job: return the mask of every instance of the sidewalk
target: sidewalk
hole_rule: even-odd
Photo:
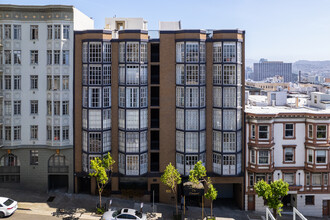
[[[18,208],[20,213],[33,214],[45,216],[54,216],[59,218],[57,219],[68,219],[93,220],[100,219],[101,216],[95,214],[95,206],[98,202],[99,198],[100,197],[86,194],[71,194],[58,192],[42,193],[16,189],[6,189],[0,188],[0,196],[8,197],[18,201]],[[262,220],[266,213],[260,213],[249,211],[243,211],[231,206],[221,205],[213,209],[213,214],[217,220]],[[151,203],[144,203],[143,212],[147,213],[148,219],[156,220],[161,219],[173,219],[173,213],[175,213],[175,206],[166,204],[158,203],[153,207]],[[102,203],[105,203],[107,200],[112,199],[112,209],[129,208],[133,208],[139,210],[140,206],[140,201],[126,200],[113,197],[102,197]],[[202,211],[200,207],[195,207],[189,206],[185,214],[184,219],[191,220],[195,220],[202,219]],[[280,220],[291,220],[293,216],[285,215]],[[210,215],[210,208],[205,208],[204,214]],[[324,218],[307,218],[310,220],[319,220]]]

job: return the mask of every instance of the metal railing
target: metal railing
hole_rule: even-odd
[[[307,220],[307,218],[305,218],[294,206],[293,209],[293,220],[296,220],[296,215],[298,215],[299,216],[301,220]]]
[[[271,212],[267,207],[266,209],[266,220],[270,220],[268,219],[272,220],[276,220],[274,216],[273,216]]]
[[[49,166],[48,168],[48,172],[51,173],[68,173],[69,171],[69,167],[67,166]]]
[[[0,173],[20,173],[20,166],[0,166]]]

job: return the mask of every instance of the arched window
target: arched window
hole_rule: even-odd
[[[10,154],[3,155],[0,159],[0,166],[10,166],[8,167],[20,166],[20,163],[17,156],[13,154],[10,153]]]
[[[64,155],[56,154],[54,154],[54,155],[50,157],[48,164],[49,167],[67,166],[68,166],[68,162],[65,157]]]

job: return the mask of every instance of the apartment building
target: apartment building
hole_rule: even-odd
[[[0,37],[2,45],[0,49],[1,89],[2,96],[0,100],[1,118],[0,136],[1,140],[0,155],[0,183],[2,187],[11,187],[28,188],[43,191],[58,189],[62,189],[66,191],[73,191],[73,104],[74,30],[91,29],[94,24],[93,20],[72,6],[63,6],[57,5],[37,6],[0,5]]]
[[[258,197],[255,192],[253,187],[256,182],[262,179],[268,182],[281,179],[289,183],[289,190],[288,195],[283,198],[284,207],[284,211],[292,211],[292,207],[296,208],[303,214],[307,216],[328,216],[330,213],[329,175],[330,169],[329,165],[330,129],[330,95],[316,92],[312,92],[306,106],[298,106],[298,99],[295,106],[279,105],[259,106],[246,106],[246,152],[245,159],[246,163],[245,188],[245,209],[250,210],[265,211],[264,200]]]
[[[251,75],[251,79],[255,81],[262,81],[269,77],[280,76],[284,77],[284,82],[292,82],[296,80],[293,74],[292,73],[292,63],[285,63],[281,61],[269,61],[266,59],[260,59],[260,63],[254,63],[253,69],[253,73]]]
[[[90,160],[110,152],[116,161],[110,184],[111,192],[129,197],[139,196],[139,198],[150,201],[154,197],[156,202],[170,202],[172,197],[165,185],[160,182],[160,177],[166,166],[171,162],[178,170],[183,177],[183,182],[187,182],[189,172],[197,161],[202,161],[219,192],[219,198],[234,198],[239,206],[243,209],[244,175],[242,163],[244,152],[242,147],[244,130],[243,122],[244,96],[244,31],[236,30],[216,30],[209,32],[202,30],[182,30],[179,23],[161,24],[167,29],[157,32],[158,38],[152,38],[146,27],[146,21],[137,18],[132,25],[126,24],[132,20],[119,18],[106,19],[106,30],[88,30],[75,32],[75,87],[74,96],[75,114],[74,118],[75,134],[75,192],[95,192],[95,182],[89,180]],[[181,184],[178,194],[184,193]]]

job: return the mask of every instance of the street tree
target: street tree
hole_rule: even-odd
[[[274,181],[269,184],[263,180],[258,181],[254,186],[254,188],[258,196],[259,197],[263,197],[263,199],[267,202],[267,206],[273,210],[273,214],[276,220],[277,215],[278,213],[281,217],[281,213],[283,205],[282,201],[283,197],[287,195],[289,190],[289,184],[281,179]]]
[[[189,180],[191,182],[192,182],[197,185],[201,183],[205,186],[204,187],[206,186],[206,192],[204,195],[207,199],[211,200],[211,216],[213,216],[213,199],[214,201],[217,197],[218,193],[216,189],[214,187],[210,178],[208,176],[207,178],[206,169],[200,160],[194,166],[194,168],[190,171]]]
[[[181,183],[181,176],[177,169],[171,164],[171,163],[167,165],[162,176],[161,177],[161,182],[171,189],[171,191],[174,196],[176,204],[176,213],[178,216],[177,198],[177,185]]]
[[[106,185],[110,182],[111,176],[113,170],[113,166],[115,162],[111,156],[109,151],[107,155],[106,155],[101,159],[98,157],[94,158],[96,159],[91,160],[90,171],[89,175],[92,177],[95,177],[97,184],[99,196],[99,206],[101,209],[102,205],[102,193]]]

